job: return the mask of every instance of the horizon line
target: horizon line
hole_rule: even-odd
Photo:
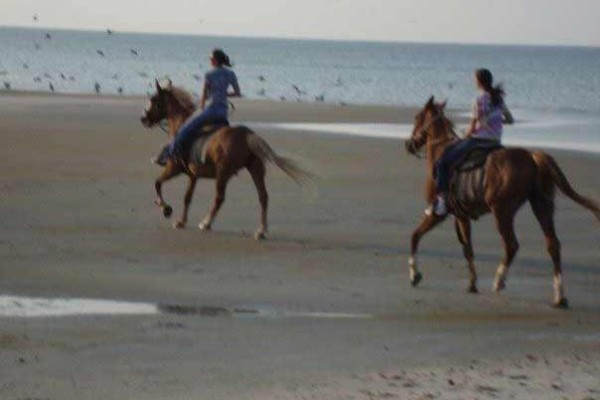
[[[292,36],[279,36],[257,35],[253,34],[247,35],[242,35],[211,33],[167,32],[159,32],[128,30],[123,30],[110,28],[100,29],[88,29],[42,26],[16,25],[0,25],[0,29],[52,30],[57,31],[70,31],[79,32],[106,33],[110,30],[112,34],[151,35],[178,36],[189,36],[225,38],[248,39],[287,40],[334,42],[350,43],[354,42],[363,43],[394,44],[438,45],[490,46],[505,47],[554,47],[573,48],[600,49],[600,45],[556,43],[520,43],[508,42],[504,43],[496,42],[455,42],[433,41],[426,40],[420,41],[397,40],[391,39],[326,38],[318,37]]]

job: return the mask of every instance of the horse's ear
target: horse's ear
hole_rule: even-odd
[[[168,89],[172,89],[173,86],[172,83],[171,79],[168,79],[168,83],[167,85]]]
[[[155,79],[155,83],[157,91],[159,94],[162,90],[162,88],[159,83],[157,79]]]
[[[426,108],[432,106],[433,106],[434,102],[434,96],[432,95],[429,99],[426,104]]]

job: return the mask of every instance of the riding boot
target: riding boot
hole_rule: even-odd
[[[162,166],[166,166],[166,164],[169,158],[169,145],[165,145],[162,149],[158,156],[151,159],[151,162],[157,165]]]
[[[425,215],[431,215],[435,214],[437,216],[445,216],[448,212],[446,202],[446,193],[439,193],[435,201],[425,210]]]

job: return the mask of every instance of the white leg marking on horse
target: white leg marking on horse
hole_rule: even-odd
[[[211,228],[211,224],[212,222],[210,218],[210,216],[206,216],[199,225],[199,228],[202,230],[208,230]]]
[[[409,268],[409,276],[411,281],[413,281],[417,273],[418,273],[417,262],[416,256],[410,256],[408,260]]]
[[[507,267],[502,262],[498,267],[496,272],[495,281],[493,287],[493,291],[498,292],[504,288],[505,287],[505,283],[507,271]]]
[[[555,298],[556,302],[558,302],[564,298],[564,291],[562,279],[562,274],[556,274],[554,277],[554,284]]]

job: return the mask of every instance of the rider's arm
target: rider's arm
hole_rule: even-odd
[[[470,137],[475,131],[476,126],[477,122],[477,119],[473,118],[470,121],[469,127],[465,133],[466,138],[467,137]]]
[[[231,78],[231,82],[230,82],[234,92],[230,92],[226,95],[228,95],[228,97],[241,97],[241,93],[237,78],[237,76],[232,71]]]
[[[465,133],[465,137],[470,137],[475,131],[478,119],[479,113],[478,103],[477,101],[473,104],[472,109],[472,115],[470,121],[469,126],[466,132]]]
[[[503,123],[506,124],[512,124],[514,123],[514,119],[510,111],[506,105],[504,103],[503,106]]]
[[[200,102],[200,106],[201,110],[204,110],[208,94],[208,84],[206,79],[204,82]]]

